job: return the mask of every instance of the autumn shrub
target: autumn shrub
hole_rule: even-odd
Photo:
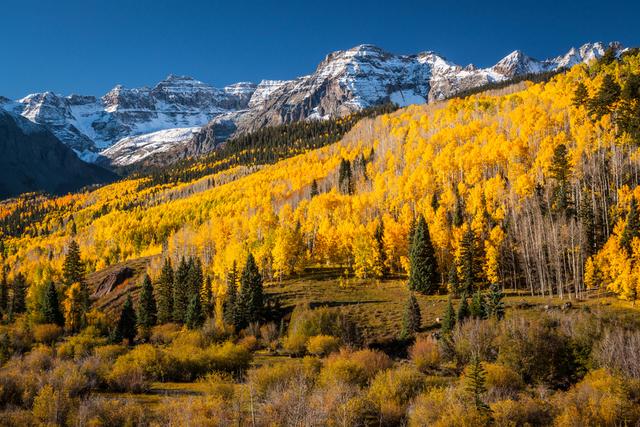
[[[489,400],[503,400],[509,398],[516,397],[519,392],[524,388],[524,384],[519,374],[509,367],[493,363],[484,363],[483,367],[485,371],[485,384],[489,398]]]
[[[640,396],[637,384],[631,383],[623,378],[604,369],[588,372],[584,379],[567,392],[555,394],[554,405],[560,412],[553,423],[558,426],[612,426],[621,425],[622,421],[626,425],[637,425],[640,421]]]
[[[358,426],[375,425],[379,424],[380,415],[376,404],[355,385],[342,383],[335,383],[331,385],[322,387],[316,387],[311,393],[308,400],[310,408],[310,412],[314,418],[320,420],[319,424],[323,425],[338,426]]]
[[[232,425],[243,425],[238,422],[233,422],[242,418],[236,415],[240,412],[235,405],[231,405],[226,401],[217,396],[203,396],[182,400],[167,398],[163,400],[157,411],[157,418],[161,421],[160,425],[171,427],[193,426],[210,427],[224,427]],[[250,418],[244,418],[244,422]]]
[[[575,380],[576,370],[570,339],[560,331],[558,321],[545,316],[537,319],[513,318],[503,321],[503,327],[499,340],[499,353],[498,362],[516,371],[527,384],[534,383],[543,384],[553,388],[566,388]]]
[[[94,356],[101,360],[106,361],[114,361],[120,356],[127,352],[127,348],[120,344],[108,344],[110,345],[99,346],[95,347],[93,351]]]
[[[265,324],[260,327],[260,336],[264,346],[269,348],[270,350],[275,351],[278,345],[279,333],[279,328],[274,322],[270,322]]]
[[[150,342],[154,344],[163,345],[170,344],[178,335],[182,329],[180,325],[173,323],[168,323],[155,326],[151,329]]]
[[[54,390],[50,384],[45,384],[39,391],[34,400],[32,411],[35,418],[44,425],[60,425],[64,423],[66,415],[70,408],[71,402],[59,391]]]
[[[295,380],[302,379],[307,382],[311,383],[313,378],[308,371],[304,369],[304,366],[298,363],[276,363],[272,365],[264,365],[250,370],[247,374],[247,382],[249,386],[259,398],[265,399],[271,393],[283,391],[289,387]]]
[[[331,354],[326,360],[319,376],[319,382],[325,385],[336,383],[345,383],[360,386],[364,386],[368,384],[377,373],[391,366],[391,361],[387,355],[379,351],[367,349],[357,351],[353,351],[349,349],[343,348],[340,352]]]
[[[497,427],[528,426],[545,426],[554,424],[550,406],[548,402],[542,399],[532,397],[522,393],[517,399],[510,399],[496,401],[490,405],[493,424]]]
[[[95,347],[104,345],[107,343],[107,339],[99,335],[98,331],[92,327],[88,327],[79,334],[67,337],[66,340],[58,344],[57,350],[58,356],[65,358],[73,358],[78,359],[90,355]]]
[[[57,341],[63,334],[64,332],[63,328],[55,324],[39,324],[33,326],[33,335],[34,339],[37,343],[41,343],[50,345]]]
[[[387,369],[392,366],[392,362],[388,355],[379,350],[367,349],[361,349],[363,350],[351,351],[345,351],[345,357],[348,357],[359,365],[363,371],[367,380],[371,379],[379,372]]]
[[[452,334],[453,346],[457,362],[461,365],[465,365],[476,355],[482,359],[490,361],[496,358],[498,350],[496,340],[499,330],[495,320],[483,320],[474,318],[467,320],[461,324],[456,326]]]
[[[78,408],[72,413],[69,425],[86,426],[141,426],[148,425],[150,418],[147,411],[144,406],[136,402],[126,399],[94,397],[84,399],[78,404]]]
[[[325,356],[333,352],[337,351],[340,345],[339,340],[335,337],[327,335],[315,335],[317,336],[310,337],[307,342],[307,351],[311,354],[318,356]]]
[[[419,337],[409,349],[409,357],[419,371],[424,372],[438,368],[441,362],[440,346],[436,339],[429,337]]]
[[[0,362],[8,360],[11,356],[23,354],[29,351],[33,344],[34,339],[28,322],[25,316],[19,316],[15,322],[9,325],[0,325]]]
[[[171,346],[167,348],[167,354],[172,358],[173,368],[170,375],[170,379],[181,381],[191,381],[207,373],[214,371],[222,371],[235,374],[244,371],[249,365],[252,359],[252,355],[248,348],[243,345],[235,344],[230,341],[220,344],[216,344],[203,348],[196,346],[191,342],[186,342],[176,339]]]
[[[80,397],[85,395],[90,392],[94,385],[90,378],[80,366],[72,361],[57,359],[49,374],[49,383],[53,386],[56,391],[60,391],[64,396],[73,397]]]
[[[216,397],[218,397],[224,401],[230,401],[234,398],[235,392],[235,385],[234,378],[227,373],[219,372],[212,372],[199,379],[199,383],[205,387],[207,394]]]
[[[133,393],[142,393],[148,391],[151,385],[151,379],[143,367],[126,359],[121,359],[119,358],[112,368],[107,377],[108,383],[110,388],[115,391],[121,391]]]
[[[446,426],[455,427],[478,427],[490,425],[490,417],[487,413],[477,410],[474,405],[469,404],[468,399],[463,390],[457,387],[449,387],[447,388],[432,388],[417,396],[408,409],[408,425],[412,427],[428,427],[435,426],[442,427]]]
[[[249,350],[250,351],[255,351],[259,349],[260,348],[260,344],[258,338],[255,337],[257,336],[251,335],[247,335],[243,337],[238,341],[238,344],[243,346]]]
[[[371,399],[378,407],[384,424],[389,425],[397,425],[402,423],[406,412],[406,408],[410,401],[424,389],[424,375],[411,367],[404,366],[394,369],[389,369],[378,373],[373,380],[369,388],[368,395]]]

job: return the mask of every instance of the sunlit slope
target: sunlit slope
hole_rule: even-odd
[[[65,245],[75,237],[92,270],[126,259],[163,252],[173,257],[194,253],[202,257],[206,270],[220,278],[234,260],[241,261],[248,249],[255,254],[265,274],[277,277],[309,264],[351,265],[358,276],[373,276],[375,253],[374,231],[381,220],[384,224],[384,241],[388,267],[399,272],[406,271],[407,236],[414,216],[421,213],[426,217],[444,276],[460,253],[460,241],[467,226],[471,227],[481,248],[482,273],[488,282],[504,280],[551,289],[573,289],[583,282],[583,264],[591,254],[580,245],[583,226],[577,214],[554,213],[558,177],[554,162],[558,146],[565,145],[570,198],[574,210],[593,199],[592,209],[610,229],[618,218],[619,194],[635,182],[632,173],[637,166],[637,150],[626,133],[621,133],[609,113],[595,119],[588,117],[587,107],[573,103],[577,83],[583,82],[593,97],[608,73],[621,83],[625,76],[640,72],[639,57],[627,56],[620,62],[576,67],[544,84],[531,84],[432,105],[413,106],[373,119],[362,120],[341,142],[255,170],[232,171],[201,179],[199,183],[147,188],[139,193],[137,181],[123,181],[86,195],[70,196],[56,202],[70,207],[45,216],[39,231],[27,236],[5,238],[8,266],[25,272],[35,282],[59,272]],[[339,170],[342,159],[350,160],[352,171],[352,194],[339,188]],[[312,181],[316,181],[319,194],[312,198]],[[243,176],[227,179],[233,172]]]

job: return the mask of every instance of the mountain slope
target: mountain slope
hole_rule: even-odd
[[[0,108],[0,199],[17,195],[25,192],[42,191],[54,194],[61,194],[75,190],[88,185],[113,181],[117,176],[95,165],[85,163],[78,158],[71,149],[60,142],[56,137],[43,127],[35,124],[22,117],[13,115]]]

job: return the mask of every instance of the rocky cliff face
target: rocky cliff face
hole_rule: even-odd
[[[121,166],[152,158],[155,153],[163,153],[163,159],[199,154],[211,150],[231,136],[269,126],[301,120],[318,119],[340,116],[381,103],[393,102],[401,106],[444,99],[458,92],[493,82],[500,82],[522,75],[555,70],[602,57],[607,46],[601,43],[589,43],[555,58],[539,61],[515,50],[490,68],[477,68],[472,65],[462,67],[433,52],[425,52],[413,55],[396,55],[371,45],[360,45],[348,50],[330,53],[312,74],[288,81],[266,80],[258,84],[244,82],[218,89],[189,77],[171,75],[152,88],[127,88],[117,86],[101,98],[75,95],[63,97],[49,92],[30,95],[16,102],[0,98],[0,106],[42,124],[85,159]],[[620,50],[621,46],[614,42],[613,47]]]

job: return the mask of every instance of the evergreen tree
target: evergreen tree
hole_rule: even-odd
[[[464,222],[464,208],[462,200],[458,192],[457,187],[454,187],[455,193],[455,205],[453,218],[452,222],[453,226],[458,227],[462,226]]]
[[[610,113],[612,105],[620,98],[621,89],[611,74],[605,74],[600,87],[594,97],[589,101],[589,114],[599,120],[604,115]]]
[[[504,316],[504,309],[503,294],[501,289],[498,284],[495,283],[490,286],[487,301],[487,316],[495,317],[496,319],[501,320]]]
[[[405,305],[405,308],[403,316],[402,327],[400,335],[400,338],[405,339],[412,336],[420,330],[421,322],[421,311],[417,299],[412,291]]]
[[[116,342],[120,342],[125,339],[130,344],[136,336],[136,329],[137,319],[132,300],[130,295],[128,295],[120,314],[116,329],[115,336]]]
[[[473,296],[470,307],[470,315],[475,318],[482,319],[486,317],[486,312],[483,295],[477,289]]]
[[[451,333],[455,327],[456,319],[456,315],[454,311],[451,294],[448,299],[447,307],[446,307],[441,325],[441,331],[443,335],[447,335]]]
[[[63,284],[68,287],[77,282],[81,284],[84,280],[84,266],[81,259],[79,246],[75,240],[72,240],[69,244],[63,265]]]
[[[472,359],[467,371],[465,378],[465,384],[467,392],[473,397],[476,409],[483,412],[489,410],[488,406],[482,399],[483,394],[486,392],[485,377],[486,374],[479,357],[476,354]]]
[[[162,324],[171,322],[173,318],[173,298],[174,274],[170,259],[166,258],[159,278],[157,284],[157,294],[158,322]]]
[[[144,329],[148,329],[155,325],[157,320],[157,311],[156,302],[153,291],[153,286],[149,275],[145,275],[138,303],[137,322],[138,327]]]
[[[9,285],[7,281],[7,270],[3,265],[0,272],[0,320],[2,320],[3,315],[8,314],[9,300]]]
[[[343,158],[341,161],[339,169],[338,183],[339,189],[341,193],[349,195],[353,194],[354,190],[354,183],[352,170],[350,161]]]
[[[264,306],[264,302],[262,278],[259,271],[253,255],[249,253],[246,263],[241,276],[241,286],[238,304],[241,315],[243,327],[250,323],[258,321],[262,314]]]
[[[477,257],[476,240],[475,234],[469,225],[463,236],[461,243],[461,249],[460,262],[462,269],[463,281],[462,285],[464,294],[472,292],[474,286],[479,280],[478,275],[478,271],[480,267]]]
[[[586,104],[589,100],[589,96],[588,91],[586,86],[583,82],[579,82],[575,89],[574,96],[572,102],[575,107],[579,107]]]
[[[64,304],[64,308],[65,326],[68,331],[72,333],[78,332],[82,328],[86,322],[86,314],[87,308],[86,304],[85,292],[81,283],[79,282],[75,282],[66,288]]]
[[[626,249],[628,254],[631,254],[632,252],[631,244],[633,239],[640,236],[640,218],[638,210],[637,203],[635,197],[632,196],[627,217],[626,224],[620,239],[621,245]]]
[[[187,308],[189,300],[189,285],[188,281],[189,277],[189,266],[185,258],[182,257],[174,276],[173,297],[173,321],[179,323],[184,323]]]
[[[319,190],[318,185],[316,180],[314,179],[311,184],[310,197],[312,198],[318,195],[319,195]]]
[[[409,251],[410,271],[408,285],[410,290],[419,292],[423,294],[431,294],[437,291],[440,281],[435,254],[435,250],[432,244],[428,228],[424,217],[421,215],[418,220]]]
[[[56,324],[60,326],[64,326],[64,317],[60,307],[58,295],[55,284],[50,281],[47,286],[42,306],[42,313],[45,323],[49,323]]]
[[[554,150],[550,172],[551,176],[555,182],[554,192],[553,207],[554,211],[558,213],[567,214],[571,213],[570,198],[571,187],[569,181],[569,166],[567,149],[564,144],[559,144]]]
[[[458,309],[456,317],[456,323],[461,324],[462,324],[464,320],[468,318],[470,315],[470,311],[466,293],[464,293],[461,298],[461,301],[459,306]]]
[[[459,282],[457,269],[455,263],[452,264],[449,270],[448,277],[448,286],[450,293],[457,296],[460,291],[460,282]]]
[[[386,251],[384,245],[384,224],[381,218],[378,223],[374,234],[375,244],[375,268],[376,274],[378,278],[383,278],[387,276],[389,272],[387,265],[387,256]]]
[[[204,278],[202,289],[200,294],[203,308],[203,312],[206,317],[212,318],[214,315],[214,302],[215,304],[213,293],[211,280],[208,275]]]
[[[202,326],[204,322],[205,318],[203,312],[199,294],[196,294],[191,297],[187,310],[185,318],[185,322],[186,326],[190,329],[196,329]]]
[[[22,273],[18,273],[15,277],[12,284],[10,301],[9,308],[9,319],[13,319],[15,314],[25,313],[26,309],[26,294],[27,288],[26,279]]]
[[[203,285],[204,277],[201,260],[196,257],[191,257],[188,262],[187,287],[189,296],[188,301],[190,301],[192,296],[200,293]]]
[[[236,262],[234,260],[231,270],[227,273],[226,284],[226,291],[224,309],[224,320],[227,324],[237,328],[242,324],[242,320],[239,315],[238,305],[237,288],[238,278]]]
[[[589,199],[590,191],[587,189],[583,189],[584,196],[578,214],[582,227],[581,246],[585,259],[593,255],[597,250],[597,239],[594,213]]]

